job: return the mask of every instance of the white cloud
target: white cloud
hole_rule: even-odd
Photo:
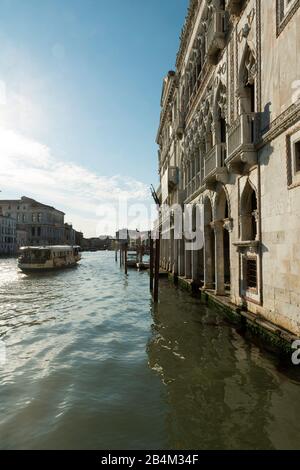
[[[147,207],[149,208],[149,199],[148,188],[142,183],[131,178],[116,175],[112,177],[107,177],[98,175],[80,165],[60,160],[53,156],[49,147],[26,137],[12,130],[1,128],[0,133],[0,188],[2,192],[1,197],[6,197],[5,193],[14,194],[16,198],[24,194],[40,201],[54,206],[65,211],[67,221],[72,221],[77,229],[82,229],[87,236],[94,236],[104,232],[100,228],[114,229],[116,223],[108,213],[105,218],[99,218],[99,207],[108,206],[117,207],[119,200],[127,201],[131,204],[145,202],[145,214],[140,217],[140,223],[148,226]],[[137,225],[137,221],[131,222]]]

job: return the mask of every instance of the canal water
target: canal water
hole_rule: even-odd
[[[298,368],[287,369],[271,355],[247,341],[218,313],[181,291],[162,282],[159,307],[152,309],[148,288],[149,280],[147,272],[130,271],[127,278],[115,262],[113,252],[85,253],[79,267],[63,272],[27,276],[18,271],[14,259],[0,259],[0,336],[6,347],[6,364],[0,364],[0,448],[6,449],[238,449],[300,448],[300,377]]]

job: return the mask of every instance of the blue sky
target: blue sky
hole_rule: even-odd
[[[28,195],[58,206],[66,211],[68,220],[81,225],[88,235],[94,235],[96,230],[94,220],[95,206],[109,197],[109,193],[125,188],[131,192],[132,200],[142,200],[150,183],[157,184],[157,150],[155,139],[159,116],[159,104],[163,77],[174,65],[180,32],[189,0],[0,0],[0,39],[1,43],[0,66],[0,128],[5,145],[0,146],[0,158],[6,158],[0,181],[1,197]],[[84,176],[93,184],[82,205],[79,196],[84,187]],[[66,181],[60,176],[56,185],[49,180],[56,177],[53,169],[66,172]],[[104,189],[93,198],[93,190],[99,177],[100,186],[106,186],[105,197]],[[15,167],[24,169],[17,177],[12,174]],[[42,185],[36,184],[40,167]],[[93,201],[89,208],[88,197]],[[74,167],[77,177],[74,181]]]

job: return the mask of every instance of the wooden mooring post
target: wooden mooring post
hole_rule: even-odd
[[[159,286],[159,282],[160,260],[160,248],[161,228],[160,224],[161,212],[160,208],[161,206],[161,202],[152,184],[150,190],[153,198],[158,210],[158,232],[156,235],[155,243],[154,270],[154,280],[153,295],[153,299],[154,303],[158,303]],[[149,269],[153,274],[153,270]],[[153,248],[152,251],[153,254]]]
[[[154,275],[154,287],[153,300],[156,304],[158,302],[159,284],[159,280],[160,260],[160,233],[159,231],[158,237],[155,242],[155,256]]]
[[[127,259],[127,253],[128,249],[127,248],[127,244],[125,244],[124,251],[124,268],[125,274],[126,276],[128,272]]]
[[[154,260],[154,246],[153,239],[151,235],[151,232],[149,232],[149,236],[150,252],[150,287],[150,291],[153,292],[153,278]]]

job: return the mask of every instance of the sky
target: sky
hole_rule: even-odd
[[[150,203],[149,184],[158,185],[156,136],[159,120],[162,81],[168,70],[174,69],[180,34],[189,0],[0,0],[0,182],[0,199],[28,196],[61,209],[66,213],[66,219],[87,236],[96,236],[113,231],[114,227],[126,222],[111,215],[113,208],[128,201],[130,206]],[[138,222],[146,226],[149,212],[144,211]],[[128,224],[132,229],[136,223],[134,206]]]

